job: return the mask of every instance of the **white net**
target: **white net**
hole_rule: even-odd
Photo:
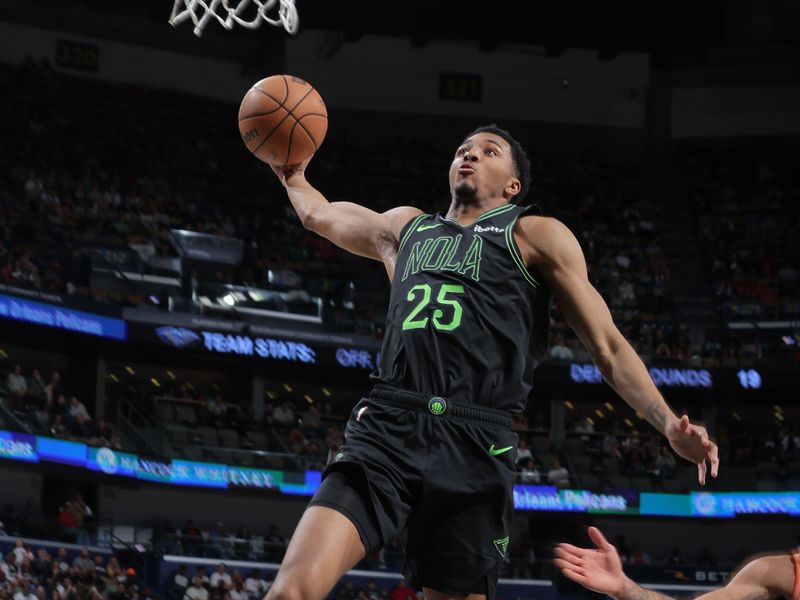
[[[293,0],[174,0],[174,5],[169,23],[175,27],[190,19],[194,24],[194,34],[200,37],[204,28],[211,19],[215,19],[226,29],[231,30],[235,24],[252,29],[258,28],[263,21],[275,26],[282,26],[291,34],[296,33],[299,25],[298,13]],[[277,4],[277,13],[273,12]]]

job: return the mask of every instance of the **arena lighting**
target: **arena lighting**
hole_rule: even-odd
[[[223,302],[229,306],[234,306],[235,302],[233,295],[229,294],[226,295],[222,297],[222,302]]]

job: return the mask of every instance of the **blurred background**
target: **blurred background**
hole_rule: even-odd
[[[572,229],[586,254],[590,277],[675,411],[703,421],[720,445],[721,476],[701,488],[694,468],[675,457],[660,437],[605,384],[555,305],[549,355],[538,368],[527,411],[513,423],[520,436],[515,523],[498,597],[549,600],[586,595],[553,573],[550,548],[557,540],[586,545],[585,525],[596,524],[619,546],[633,576],[671,594],[688,594],[723,582],[737,562],[755,551],[787,549],[800,543],[800,371],[799,209],[800,184],[800,6],[791,1],[717,0],[706,2],[428,2],[423,5],[297,0],[300,29],[294,37],[277,27],[225,31],[213,21],[198,40],[189,23],[172,28],[168,1],[0,0],[0,550],[0,598],[184,598],[195,576],[214,600],[261,598],[329,457],[337,452],[351,407],[367,392],[383,334],[389,286],[382,265],[348,255],[301,227],[273,173],[244,149],[235,123],[240,98],[257,79],[283,72],[311,81],[327,103],[331,127],[306,174],[332,200],[351,200],[379,210],[406,204],[437,212],[450,204],[446,172],[457,144],[476,126],[495,122],[520,140],[534,162],[531,200]],[[403,535],[348,576],[331,595],[341,600],[416,597],[401,581]]]

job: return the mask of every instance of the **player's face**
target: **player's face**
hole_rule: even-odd
[[[519,181],[514,174],[511,146],[502,137],[489,133],[478,133],[465,140],[457,149],[449,171],[449,180],[452,193],[463,200],[472,199],[503,197],[509,198],[519,191]]]

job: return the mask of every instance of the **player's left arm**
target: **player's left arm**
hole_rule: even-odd
[[[593,361],[611,387],[633,408],[638,411],[660,432],[666,436],[673,449],[682,457],[698,465],[699,482],[704,483],[707,470],[706,460],[710,463],[712,476],[716,477],[719,464],[716,445],[709,440],[705,427],[690,423],[687,417],[678,418],[669,407],[653,382],[643,362],[615,325],[607,305],[589,280],[585,258],[578,242],[569,229],[555,218],[528,216],[520,219],[514,233],[527,265],[548,283],[568,322],[590,354]]]

